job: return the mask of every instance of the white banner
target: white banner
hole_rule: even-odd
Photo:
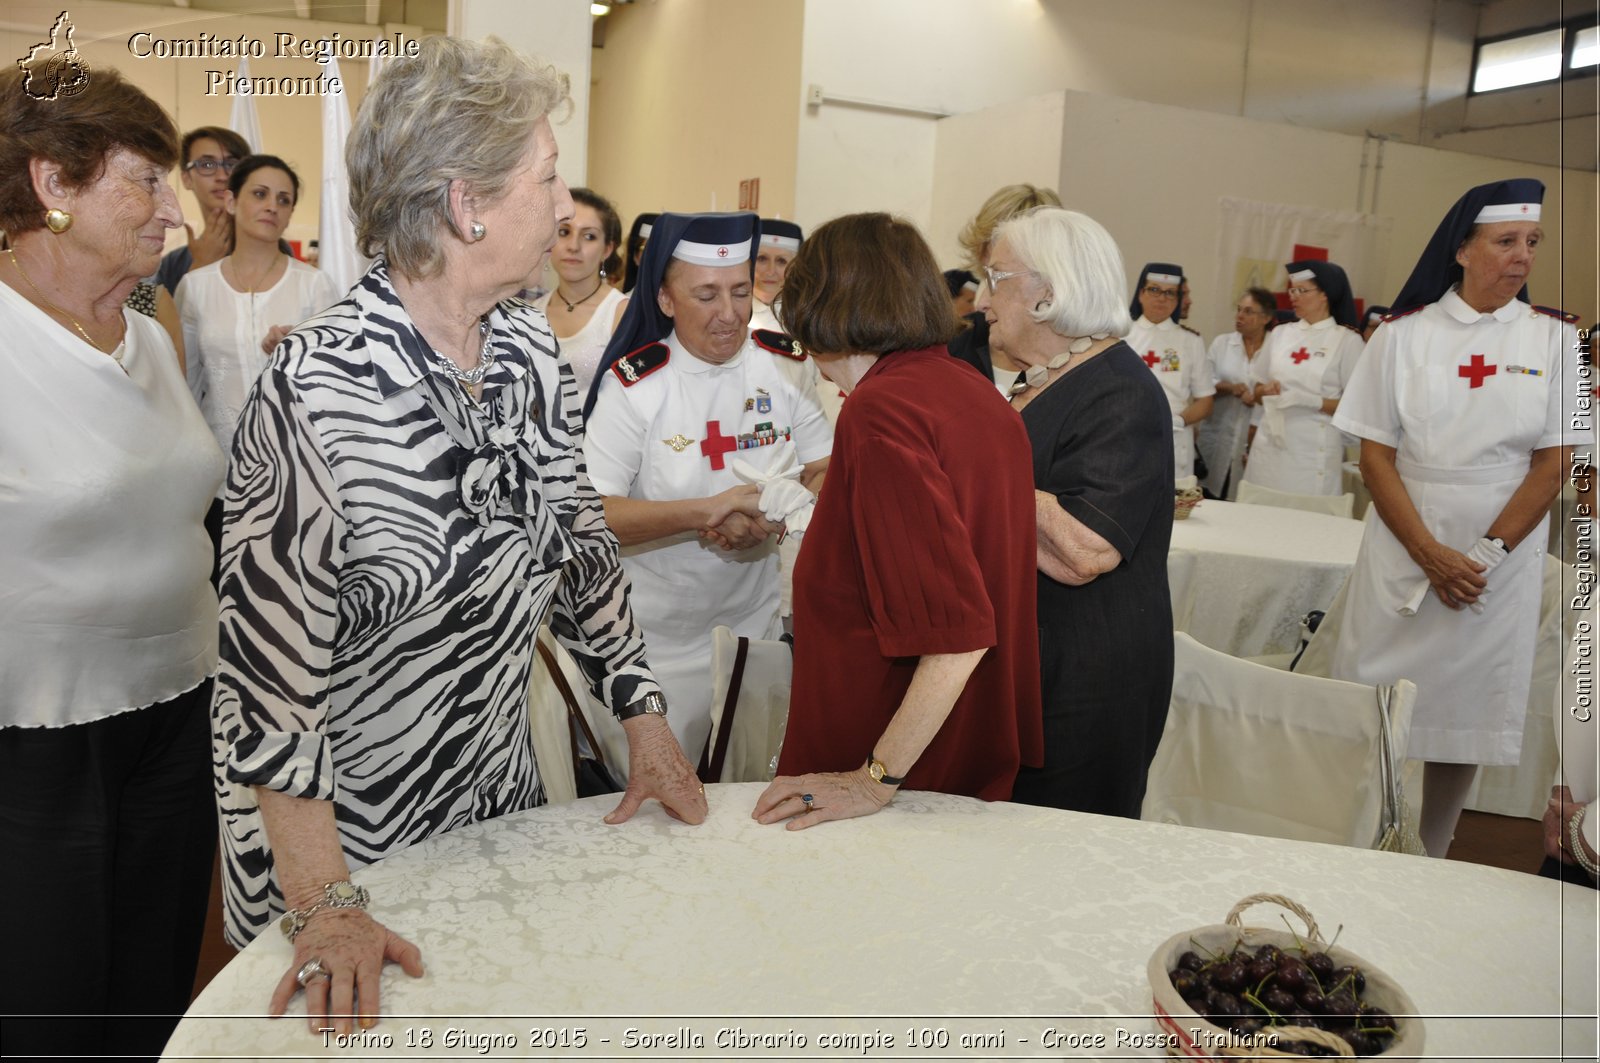
[[[1280,294],[1287,289],[1286,263],[1298,257],[1323,258],[1344,268],[1356,299],[1366,305],[1385,304],[1396,292],[1386,290],[1383,270],[1391,227],[1390,219],[1362,213],[1223,197],[1219,202],[1219,246],[1216,275],[1231,302],[1217,303],[1216,316],[1204,333],[1214,335],[1233,331],[1233,304],[1247,287],[1260,286]]]

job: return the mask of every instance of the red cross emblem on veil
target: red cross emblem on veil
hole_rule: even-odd
[[[719,258],[724,258],[728,256],[729,252],[728,248],[724,246],[718,248],[717,254]]]

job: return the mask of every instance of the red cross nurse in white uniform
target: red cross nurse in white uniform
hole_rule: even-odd
[[[1361,438],[1361,468],[1374,500],[1331,655],[1333,677],[1374,684],[1409,678],[1419,687],[1407,755],[1426,761],[1420,834],[1430,856],[1444,857],[1478,765],[1517,764],[1535,650],[1548,511],[1570,466],[1569,433],[1580,410],[1577,339],[1571,315],[1528,305],[1525,287],[1542,234],[1539,222],[1543,184],[1517,178],[1468,191],[1444,219],[1385,321],[1377,330],[1333,420],[1338,427]]]
[[[1124,341],[1145,361],[1161,384],[1172,413],[1175,481],[1191,480],[1195,473],[1194,425],[1211,415],[1216,390],[1209,358],[1202,336],[1181,324],[1179,310],[1184,281],[1182,267],[1171,263],[1148,263],[1141,272],[1130,309],[1134,324]]]
[[[632,605],[645,637],[647,658],[666,695],[668,721],[691,762],[700,757],[710,729],[711,628],[724,624],[743,637],[774,638],[781,634],[778,536],[813,499],[831,453],[832,433],[803,354],[764,347],[751,336],[752,256],[760,228],[753,213],[684,215],[666,213],[656,220],[640,266],[640,281],[596,375],[587,418],[585,453],[589,474],[604,503],[607,523],[622,546],[622,565],[632,583]],[[739,478],[734,461],[787,485],[764,490]]]
[[[1276,328],[1269,334],[1259,372],[1264,379],[1255,389],[1262,412],[1242,480],[1275,490],[1310,495],[1342,495],[1345,440],[1332,421],[1363,350],[1351,287],[1341,266],[1321,261],[1299,261],[1288,263],[1290,300],[1298,320]]]

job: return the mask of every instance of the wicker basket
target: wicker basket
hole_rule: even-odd
[[[1337,966],[1358,966],[1367,978],[1362,1000],[1387,1011],[1396,1018],[1397,1035],[1379,1058],[1414,1058],[1422,1055],[1425,1034],[1414,1003],[1401,987],[1383,972],[1342,947],[1327,947],[1311,914],[1289,898],[1268,894],[1254,894],[1239,901],[1227,915],[1225,923],[1182,932],[1165,941],[1153,954],[1147,966],[1157,1024],[1168,1038],[1167,1054],[1196,1059],[1263,1059],[1302,1058],[1292,1052],[1261,1043],[1247,1043],[1193,1011],[1174,988],[1168,973],[1176,966],[1178,957],[1197,946],[1212,952],[1227,951],[1241,943],[1250,948],[1270,943],[1289,951],[1305,943],[1327,952]],[[1297,937],[1292,931],[1242,926],[1241,915],[1245,909],[1259,902],[1273,902],[1290,910],[1303,921],[1307,932]],[[1283,1026],[1271,1030],[1277,1044],[1302,1040],[1324,1045],[1345,1056],[1352,1055],[1349,1045],[1335,1035],[1315,1028]]]
[[[1199,505],[1203,497],[1203,492],[1197,488],[1189,488],[1184,490],[1175,492],[1175,505],[1174,520],[1187,520],[1193,509]]]

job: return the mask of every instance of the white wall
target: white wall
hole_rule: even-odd
[[[572,103],[568,116],[555,125],[560,154],[558,169],[566,183],[574,187],[588,183],[588,138],[591,92],[591,19],[589,0],[540,0],[535,7],[524,0],[450,0],[448,28],[449,34],[478,41],[493,34],[520,51],[550,63],[568,76]]]
[[[955,234],[994,188],[1020,179],[1055,185],[1068,206],[1088,213],[1106,226],[1122,247],[1130,290],[1142,263],[1156,259],[1184,264],[1196,299],[1194,325],[1207,336],[1231,329],[1232,278],[1217,276],[1219,201],[1224,196],[1338,210],[1357,209],[1364,138],[1133,101],[1071,92],[997,107],[940,121],[933,183],[940,208],[925,228],[942,262],[955,262]],[[1543,222],[1548,238],[1530,290],[1535,301],[1564,306],[1591,321],[1596,313],[1596,175],[1392,143],[1385,148],[1382,174],[1375,177],[1376,151],[1369,151],[1368,212],[1375,191],[1379,218],[1388,222],[1389,234],[1380,269],[1351,277],[1358,297],[1385,304],[1398,290],[1443,214],[1460,193],[1473,185],[1512,176],[1535,176],[1549,185]],[[1063,147],[1055,181],[1039,181],[1038,146],[1058,141]]]
[[[800,67],[800,30],[804,0],[647,0],[614,8],[605,27],[604,47],[595,50],[596,95],[590,131],[592,185],[616,204],[625,227],[640,212],[737,210],[741,179],[760,179],[759,213],[795,218],[796,112]],[[932,158],[904,162],[925,176]]]

